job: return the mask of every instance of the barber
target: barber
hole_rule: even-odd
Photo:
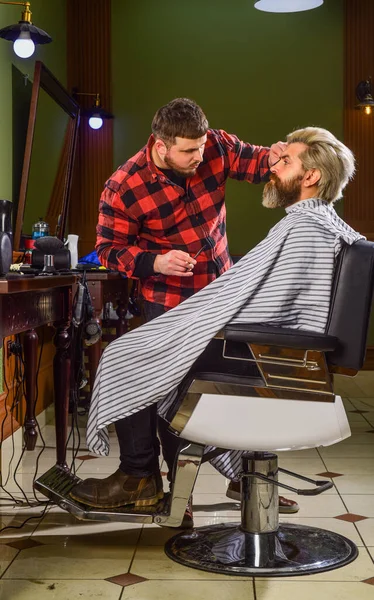
[[[270,169],[278,160],[285,146],[281,141],[268,148],[244,143],[237,137],[222,130],[210,129],[204,112],[194,101],[184,98],[177,98],[160,108],[153,118],[151,135],[146,145],[115,172],[106,183],[100,202],[96,249],[101,263],[108,268],[139,280],[145,320],[150,321],[182,302],[214,280],[232,265],[226,233],[225,187],[229,178],[252,183],[267,181]],[[120,446],[122,471],[128,472],[130,463],[136,472],[136,455],[154,455],[154,447],[159,444],[156,434],[157,416],[155,404],[139,413],[115,423]],[[178,439],[169,432],[164,420],[159,418],[158,427],[164,456],[171,474]],[[297,512],[297,503],[280,497],[280,512]],[[139,426],[145,434],[139,435]]]

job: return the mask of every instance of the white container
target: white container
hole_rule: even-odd
[[[76,268],[76,267],[78,263],[78,242],[79,236],[74,234],[69,234],[67,238],[67,246],[70,252],[71,256],[71,267],[72,269]]]

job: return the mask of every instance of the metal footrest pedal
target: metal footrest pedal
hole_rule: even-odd
[[[136,508],[132,505],[127,505],[122,507],[110,509],[102,509],[88,506],[77,501],[70,497],[70,492],[74,486],[81,482],[81,479],[60,465],[55,465],[34,482],[34,488],[47,497],[64,510],[72,514],[77,518],[83,520],[110,521],[116,521],[146,523],[153,523],[156,516],[164,515],[167,505],[167,495],[155,505],[145,508]]]

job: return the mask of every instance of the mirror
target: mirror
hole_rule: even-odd
[[[15,216],[14,250],[21,250],[21,236],[31,236],[32,226],[41,216],[49,225],[49,233],[63,239],[65,234],[76,144],[79,121],[79,106],[42,62],[36,61],[35,68],[21,181],[17,212]]]

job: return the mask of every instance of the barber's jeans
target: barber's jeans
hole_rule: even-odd
[[[157,416],[157,405],[154,404],[130,416],[116,422],[115,426],[120,448],[120,470],[135,477],[145,477],[157,473],[159,465],[160,444],[157,435],[157,428],[162,447],[164,458],[168,467],[168,479],[170,480],[173,465],[181,440],[168,431],[168,423],[161,418]],[[167,311],[163,305],[144,302],[144,313],[147,323]]]

